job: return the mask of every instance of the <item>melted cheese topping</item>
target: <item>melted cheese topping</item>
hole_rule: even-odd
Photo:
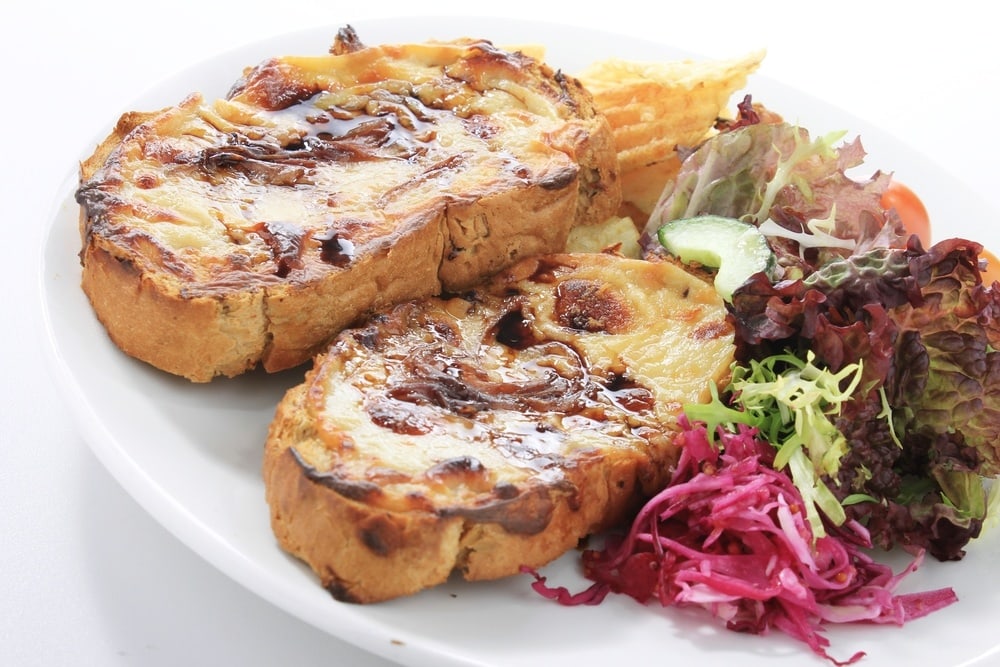
[[[324,360],[312,390],[314,415],[328,449],[309,464],[346,478],[376,480],[385,492],[399,499],[426,492],[430,484],[442,503],[493,493],[498,482],[522,485],[557,482],[568,466],[626,449],[664,464],[672,460],[671,434],[683,403],[708,400],[709,386],[726,378],[735,350],[724,306],[712,287],[675,266],[602,255],[562,255],[523,262],[471,299],[437,299],[401,306],[386,318],[340,337]],[[441,475],[439,471],[461,458],[461,474]]]
[[[98,200],[112,209],[101,214],[97,199],[90,201],[92,225],[142,231],[197,280],[210,283],[236,271],[266,276],[295,269],[307,280],[310,272],[330,269],[319,260],[323,237],[347,240],[359,255],[370,244],[387,243],[387,229],[405,235],[411,216],[442,215],[449,205],[546,182],[565,187],[579,169],[568,146],[572,144],[571,108],[552,79],[539,76],[538,64],[480,42],[373,47],[347,54],[273,59],[253,69],[228,99],[208,101],[197,95],[145,122],[124,140],[106,165],[80,192],[100,190],[114,196]],[[284,225],[282,235],[269,230],[268,225]]]

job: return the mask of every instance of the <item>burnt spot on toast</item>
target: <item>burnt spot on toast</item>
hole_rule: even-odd
[[[555,308],[558,322],[565,327],[581,331],[595,332],[604,331],[612,334],[626,331],[632,322],[630,310],[620,294],[606,283],[592,280],[572,279],[561,283],[557,286]]]

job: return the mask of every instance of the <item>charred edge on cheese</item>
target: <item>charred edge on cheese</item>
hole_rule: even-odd
[[[362,50],[365,46],[351,25],[345,25],[338,30],[334,41],[329,50],[330,55],[344,55]],[[293,100],[298,96],[299,100],[303,99],[316,92],[304,87],[300,88],[297,93],[293,92],[286,96],[282,95],[282,89],[288,86],[279,85],[271,87],[271,95],[263,99],[270,99],[272,104],[271,108],[282,108],[281,103],[292,104],[296,102],[287,102],[286,100]],[[231,98],[243,92],[251,76],[259,75],[261,68],[274,67],[274,61],[269,61],[254,69],[234,84],[228,92],[227,97]]]
[[[363,502],[369,501],[383,494],[378,484],[370,481],[343,477],[333,472],[320,471],[305,461],[296,449],[293,447],[288,450],[298,466],[302,469],[306,478],[327,488],[348,499]]]
[[[475,506],[444,507],[435,510],[421,503],[419,498],[411,497],[415,510],[430,511],[443,518],[457,517],[476,523],[494,523],[513,534],[536,534],[544,530],[551,520],[555,507],[554,494],[563,498],[572,510],[580,507],[579,488],[564,480],[554,484],[522,490],[506,481],[495,485],[488,496]],[[327,488],[350,500],[367,503],[383,493],[377,482],[353,479],[348,480],[332,472],[322,472],[305,462],[295,448],[289,448],[289,452],[307,480]],[[387,515],[379,515],[358,527],[359,539],[375,554],[385,556],[391,553],[397,540],[398,527]],[[428,473],[440,481],[449,481],[470,476],[482,477],[486,471],[477,460],[467,457],[460,457],[436,464]]]
[[[167,271],[181,277],[190,278],[194,276],[193,270],[172,251],[166,248],[146,232],[134,229],[121,230],[113,221],[116,213],[136,215],[147,215],[152,220],[171,220],[161,212],[147,209],[139,210],[139,206],[132,202],[127,202],[117,195],[105,191],[102,185],[91,182],[80,187],[75,194],[75,199],[85,213],[83,220],[82,236],[85,242],[78,256],[83,261],[86,249],[91,246],[91,238],[95,235],[99,237],[114,237],[122,247],[131,250],[134,256],[147,258],[161,266]],[[132,259],[121,257],[115,252],[115,260],[127,263],[137,271],[138,268]]]
[[[549,525],[556,507],[556,502],[552,495],[566,496],[570,508],[576,510],[579,506],[579,489],[570,483],[564,482],[554,486],[533,488],[514,497],[503,497],[497,494],[488,502],[476,507],[443,508],[440,513],[442,517],[458,517],[477,524],[490,523],[500,525],[508,532],[513,534],[532,535],[540,533]]]

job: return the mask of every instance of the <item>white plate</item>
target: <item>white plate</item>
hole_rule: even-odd
[[[613,596],[597,607],[562,608],[539,597],[530,589],[528,577],[475,585],[457,582],[405,599],[364,607],[335,602],[302,565],[285,555],[272,539],[259,471],[264,435],[279,396],[302,377],[301,369],[269,377],[259,373],[199,386],[165,375],[126,357],[110,344],[79,288],[77,209],[73,196],[76,174],[69,174],[42,250],[42,284],[53,363],[61,386],[93,452],[132,496],[155,518],[191,548],[239,583],[304,621],[384,657],[410,665],[607,665],[619,662],[724,665],[822,664],[806,647],[775,632],[766,638],[729,633],[704,614],[641,606],[626,598]],[[830,628],[831,654],[843,659],[862,649],[870,655],[863,664],[967,665],[1000,655],[995,628],[1000,618],[1000,570],[990,562],[999,547],[995,534],[973,543],[963,563],[929,563],[906,582],[905,591],[952,586],[961,602],[903,628],[863,626]],[[906,145],[836,108],[806,97],[757,73],[747,88],[755,98],[818,133],[843,128],[861,136],[869,152],[868,165],[894,171],[921,193],[936,220],[946,218],[958,233],[1000,248],[994,231],[974,226],[990,208]],[[500,44],[545,43],[551,63],[571,73],[599,58],[610,56],[654,60],[687,56],[667,46],[561,26],[502,20],[412,18],[355,24],[362,39],[370,43],[480,35]],[[234,52],[168,79],[135,101],[133,109],[150,109],[175,102],[192,90],[222,96],[244,67],[274,54],[324,52],[339,25],[276,38]],[[576,573],[577,557],[572,553],[544,570],[552,583],[577,588],[586,584]]]

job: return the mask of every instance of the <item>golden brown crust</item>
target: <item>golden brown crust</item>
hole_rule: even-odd
[[[385,599],[415,592],[428,585],[444,582],[451,573],[458,550],[463,522],[460,518],[442,519],[431,513],[411,512],[402,516],[380,511],[335,492],[311,478],[288,442],[308,442],[308,425],[299,423],[295,413],[302,410],[304,386],[291,391],[279,409],[266,454],[265,484],[276,538],[289,551],[307,562],[316,563],[322,584],[338,599],[354,602]],[[340,572],[363,572],[363,583],[354,583]],[[326,564],[331,554],[336,554],[336,565]]]
[[[419,509],[387,510],[353,497],[347,482],[338,487],[304,462],[297,451],[317,446],[316,436],[302,420],[306,415],[303,386],[291,390],[279,408],[265,454],[265,487],[275,536],[284,549],[311,565],[324,586],[341,602],[371,603],[408,595],[443,583],[457,570],[468,581],[497,579],[517,573],[522,565],[541,566],[578,545],[581,538],[616,524],[636,509],[641,497],[638,480],[645,479],[653,485],[663,483],[670,456],[660,461],[662,473],[654,471],[648,454],[621,451],[618,456],[588,458],[566,469],[565,479],[555,486],[542,486],[511,499],[498,499],[463,512]]]
[[[169,289],[162,289],[153,276],[136,269],[129,258],[119,258],[93,242],[85,248],[82,258],[85,268],[82,275],[82,288],[91,300],[93,308],[115,344],[127,354],[162,368],[185,369],[192,380],[209,380],[212,376],[198,369],[216,369],[213,373],[235,376],[254,367],[261,355],[260,343],[265,329],[259,293],[243,293],[222,299],[205,296],[193,298],[184,297]],[[193,336],[197,336],[197,345],[192,344]],[[239,327],[233,332],[229,326]]]
[[[665,483],[676,455],[672,433],[682,402],[707,399],[709,383],[722,381],[732,359],[732,332],[722,304],[711,286],[672,265],[594,254],[545,256],[521,261],[466,297],[436,298],[399,305],[340,335],[278,406],[265,447],[263,473],[273,529],[281,547],[307,563],[338,600],[366,603],[407,595],[444,582],[455,570],[468,580],[494,579],[517,573],[521,566],[539,567],[573,548],[586,536],[622,521]]]
[[[307,362],[338,331],[374,310],[398,301],[467,288],[522,257],[562,249],[570,226],[602,220],[616,211],[621,196],[611,130],[579,83],[525,56],[501,51],[484,41],[372,46],[338,38],[339,49],[325,56],[274,58],[248,70],[225,100],[206,101],[197,94],[159,113],[128,113],[81,167],[82,284],[100,320],[123,351],[166,371],[200,382],[239,374],[259,364],[271,372]]]

